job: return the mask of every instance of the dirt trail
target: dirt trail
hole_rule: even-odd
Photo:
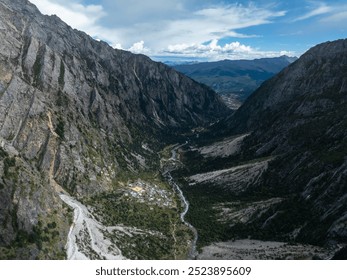
[[[52,122],[51,113],[50,111],[47,112],[48,122],[48,126],[53,136],[58,137],[59,137],[58,135],[54,130]]]

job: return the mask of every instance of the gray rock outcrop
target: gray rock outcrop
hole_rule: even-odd
[[[173,137],[177,131],[207,124],[218,119],[228,111],[215,92],[162,64],[151,61],[148,57],[114,49],[104,42],[97,42],[84,33],[71,28],[55,16],[43,16],[36,7],[26,0],[0,0],[0,7],[0,171],[0,239],[0,257],[15,258],[60,258],[69,224],[67,217],[70,211],[62,203],[57,194],[63,189],[75,195],[87,195],[112,188],[112,183],[121,171],[154,168],[159,160],[156,153],[166,140]],[[51,239],[42,247],[42,238]]]

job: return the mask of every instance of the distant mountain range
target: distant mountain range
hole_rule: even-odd
[[[268,58],[264,58],[252,60],[227,60],[212,62],[195,63],[178,65],[171,65],[177,70],[182,73],[183,73],[197,81],[209,86],[222,96],[224,100],[231,108],[235,109],[239,107],[251,93],[257,89],[263,82],[279,72],[284,68],[297,59],[296,57],[280,56],[282,57]]]
[[[198,64],[202,62],[200,61],[193,61],[189,60],[185,61],[179,60],[178,61],[172,60],[168,60],[164,61],[161,61],[165,64],[172,67],[175,66],[183,65],[187,65]],[[156,61],[155,58],[154,60]]]
[[[0,259],[217,259],[315,259],[346,258],[347,240],[347,40],[324,43],[313,48],[298,59],[284,56],[278,58],[202,63],[174,67],[194,78],[190,78],[162,63],[156,63],[147,57],[112,48],[107,43],[94,40],[86,34],[71,28],[56,16],[44,16],[28,0],[0,0]],[[236,112],[228,109],[217,93],[201,82],[208,84],[224,96],[231,96],[242,105]]]

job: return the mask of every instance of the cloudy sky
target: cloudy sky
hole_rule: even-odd
[[[88,0],[30,0],[45,14],[55,14],[74,28],[84,31],[93,37],[108,42],[112,47],[125,49],[137,53],[143,53],[157,60],[192,60],[209,61],[225,59],[248,59],[286,55],[299,56],[309,48],[321,42],[347,37],[347,0],[341,0],[292,0],[288,1],[270,0],[249,1],[245,0],[233,1],[225,0]]]

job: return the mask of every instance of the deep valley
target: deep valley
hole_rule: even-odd
[[[147,56],[113,48],[106,42],[95,40],[85,33],[72,28],[55,16],[44,16],[28,0],[0,0],[0,259],[295,259],[322,259],[343,258],[347,243],[347,39],[323,43],[312,48],[296,60],[283,56],[278,66],[266,59],[269,72],[257,69],[264,75],[251,84],[245,96],[236,98],[243,102],[228,107],[215,91],[162,63],[154,62]]]

